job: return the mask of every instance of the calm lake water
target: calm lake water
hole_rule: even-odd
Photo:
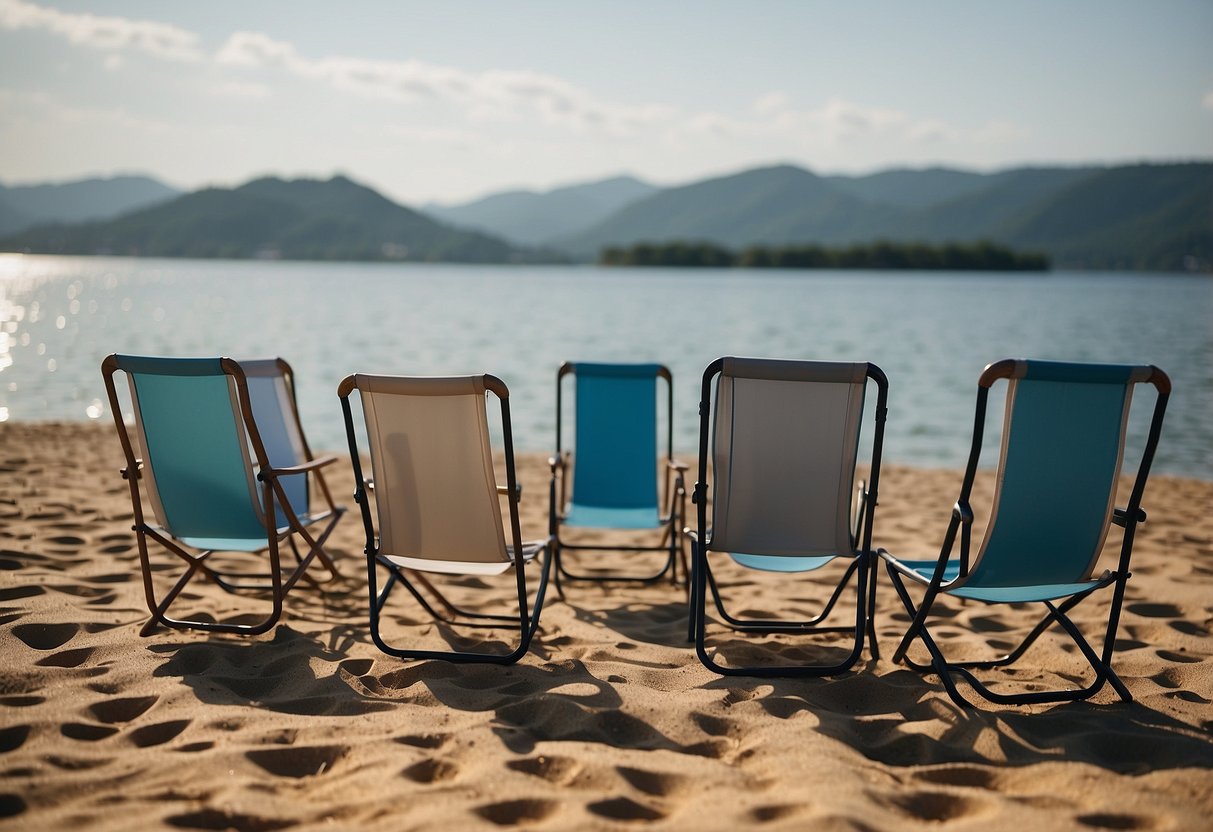
[[[1156,364],[1170,374],[1174,387],[1155,471],[1213,479],[1213,279],[1196,276],[1139,274],[999,274],[709,270],[205,261],[0,255],[0,421],[108,419],[99,363],[110,352],[175,355],[284,356],[296,369],[304,424],[314,448],[345,448],[336,385],[347,373],[444,374],[491,372],[509,384],[517,448],[550,451],[554,442],[555,373],[563,360],[661,361],[674,371],[676,447],[691,452],[697,440],[697,403],[702,372],[711,359],[728,355],[873,361],[890,377],[890,412],[885,451],[887,461],[959,468],[968,453],[977,376],[988,362],[1005,357]],[[1143,388],[1129,446],[1139,442],[1153,395]]]

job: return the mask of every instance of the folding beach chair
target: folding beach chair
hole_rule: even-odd
[[[616,364],[565,362],[557,373],[556,455],[550,459],[553,484],[559,480],[559,512],[556,518],[555,562],[558,589],[562,580],[655,582],[667,576],[676,581],[678,561],[682,554],[680,533],[685,515],[685,466],[673,458],[673,389],[671,372],[660,364]],[[566,566],[564,552],[662,552],[666,556],[660,569],[653,573],[575,572]],[[651,545],[573,542],[561,537],[561,528],[625,531],[661,530],[661,540]],[[565,377],[575,378],[575,451],[565,450],[563,443],[563,390]],[[659,377],[666,383],[666,423],[664,427],[664,458],[658,475],[658,420],[657,401]],[[663,479],[662,498],[658,498],[658,478]]]
[[[121,474],[129,482],[146,598],[152,617],[140,634],[149,634],[156,625],[257,635],[270,629],[281,615],[282,599],[306,571],[313,558],[318,558],[335,578],[339,575],[323,546],[345,509],[334,504],[319,469],[336,461],[336,457],[313,458],[304,443],[292,394],[280,399],[274,411],[253,402],[254,393],[276,383],[262,362],[254,362],[255,381],[251,384],[240,364],[228,358],[172,358],[111,355],[103,361],[102,372],[127,466]],[[272,610],[260,623],[250,625],[168,617],[168,609],[192,578],[201,572],[227,591],[257,590],[271,592]],[[157,603],[147,541],[151,539],[185,562],[188,567],[162,600]],[[266,579],[247,582],[247,575],[218,571],[209,559],[217,552],[257,552],[268,551],[269,569]],[[134,415],[139,457],[122,416],[113,374],[120,370],[127,376]],[[315,477],[327,507],[314,513],[309,509],[307,478]],[[283,580],[279,547],[287,541],[297,562],[293,572]],[[158,526],[146,521],[139,483],[144,483]],[[283,361],[277,375],[289,393],[290,368]],[[289,453],[279,446],[284,435],[299,445]],[[308,549],[302,556],[294,537],[299,536]],[[265,421],[259,426],[254,410]]]
[[[525,654],[539,622],[549,574],[551,538],[524,542],[521,535],[518,508],[521,490],[516,479],[507,386],[492,375],[457,377],[400,377],[357,374],[346,377],[338,386],[356,481],[356,499],[361,508],[366,538],[371,634],[378,648],[396,657],[510,664]],[[499,628],[512,623],[521,632],[518,647],[509,653],[421,650],[388,646],[380,632],[380,616],[396,583],[401,584],[429,615],[447,626]],[[516,615],[485,614],[461,609],[449,601],[426,575],[439,574],[490,577],[511,570],[515,571],[518,611]],[[506,486],[496,485],[486,411],[487,391],[499,398],[503,434]],[[359,391],[369,445],[373,479],[363,477],[350,401],[352,391]],[[524,566],[541,555],[541,571],[531,610]],[[499,497],[506,496],[511,544],[506,542]],[[389,575],[381,593],[378,588],[377,565],[387,568]],[[438,612],[421,590],[430,593],[447,615]]]
[[[692,500],[697,508],[698,531],[692,532],[692,585],[689,634],[704,665],[721,674],[763,676],[821,676],[844,672],[862,653],[865,631],[871,631],[872,584],[868,577],[874,561],[871,540],[887,406],[887,378],[874,364],[756,359],[725,357],[710,363],[703,376],[700,409],[699,473]],[[735,617],[727,611],[711,567],[710,554],[725,553],[740,567],[788,574],[812,571],[839,561],[846,565],[842,577],[816,616],[800,621]],[[851,652],[837,664],[745,667],[719,665],[705,650],[706,596],[708,589],[723,622],[736,632],[809,634],[853,632]],[[866,390],[869,379],[878,387],[869,485],[860,484],[854,500],[856,463]],[[856,597],[854,626],[824,626],[842,591],[854,580]],[[709,486],[707,457],[711,425],[713,476]],[[715,407],[711,406],[713,378],[717,376]],[[712,525],[706,517],[709,497],[712,503]],[[878,654],[874,636],[871,641],[873,658]]]
[[[1131,701],[1131,694],[1111,668],[1117,626],[1126,583],[1135,528],[1147,518],[1140,504],[1161,428],[1170,386],[1168,376],[1156,367],[1003,360],[987,366],[979,379],[972,447],[960,493],[937,561],[903,561],[883,549],[879,551],[912,622],[893,657],[918,671],[937,673],[954,703],[968,707],[952,676],[957,674],[985,699],[1002,705],[1079,700],[1093,696],[1108,681],[1124,701]],[[987,603],[1042,603],[1047,611],[1042,619],[1010,654],[986,661],[948,662],[925,622],[940,594]],[[1093,682],[1084,688],[1011,694],[992,691],[971,672],[1013,664],[1053,622],[1059,625],[1073,640],[1096,674]],[[989,390],[999,378],[1008,380],[996,489],[985,534],[974,556],[970,558],[973,511],[968,503],[981,449]],[[1157,396],[1146,444],[1126,509],[1114,508],[1133,387],[1142,381],[1155,385]],[[1102,653],[1097,654],[1066,614],[1080,602],[1106,586],[1114,588]],[[1111,522],[1123,528],[1118,568],[1093,575]],[[931,655],[931,665],[919,664],[906,655],[914,638],[920,639]],[[905,580],[926,586],[922,602],[914,607]],[[959,556],[953,558],[953,546],[959,532]]]

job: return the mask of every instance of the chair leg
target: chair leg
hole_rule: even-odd
[[[1059,605],[1044,601],[1048,611],[1017,647],[1006,655],[992,660],[957,662],[948,661],[925,624],[926,614],[930,612],[926,600],[916,609],[901,576],[890,567],[889,572],[898,595],[915,623],[923,622],[915,631],[913,622],[906,638],[912,634],[923,642],[932,658],[931,666],[922,665],[909,659],[903,652],[901,660],[919,673],[933,672],[938,676],[950,698],[961,707],[973,706],[959,693],[952,676],[962,677],[979,696],[993,703],[1016,705],[1074,701],[1086,699],[1096,694],[1107,681],[1124,701],[1132,701],[1131,693],[1110,666],[1110,652],[1105,648],[1106,658],[1099,656],[1065,613],[1091,594],[1092,590],[1072,596]],[[1078,647],[1096,674],[1092,683],[1084,688],[1011,694],[994,692],[973,674],[972,669],[988,669],[1007,666],[1019,659],[1044,631],[1055,621],[1062,627]],[[1109,627],[1109,635],[1114,639],[1114,627]]]
[[[414,585],[402,569],[368,554],[368,589],[370,604],[370,627],[373,641],[382,652],[399,658],[472,663],[512,664],[525,655],[538,626],[551,570],[552,554],[546,550],[541,557],[541,572],[532,609],[528,612],[526,603],[520,605],[518,615],[491,615],[466,611],[450,603],[434,585],[418,573],[419,581],[440,600],[439,604],[457,616],[490,619],[495,623],[457,621],[439,614]],[[394,647],[386,643],[380,628],[381,614],[396,584],[403,585],[424,610],[441,623],[462,627],[499,628],[512,621],[519,630],[519,645],[509,653],[484,653],[468,651],[451,651],[419,650]],[[381,593],[377,587],[376,563],[388,567],[388,578]],[[520,572],[517,576],[520,599],[526,599],[525,575]]]
[[[853,628],[807,628],[794,623],[791,627],[767,626],[773,622],[760,622],[760,627],[736,628],[743,631],[813,633],[850,631],[854,633],[854,643],[851,653],[840,663],[827,666],[801,665],[797,666],[727,667],[720,665],[708,654],[706,646],[706,597],[710,582],[715,601],[719,604],[719,595],[704,551],[692,542],[692,569],[694,576],[692,598],[692,628],[697,654],[701,662],[711,670],[722,675],[769,677],[819,677],[839,674],[851,668],[862,653],[867,622],[866,599],[869,583],[866,560],[859,558],[853,560],[825,610],[814,620],[819,620],[827,614],[838,594],[856,572],[856,618]]]

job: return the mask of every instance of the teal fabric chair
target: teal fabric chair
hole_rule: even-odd
[[[141,633],[148,634],[158,625],[248,634],[267,632],[280,617],[283,598],[306,571],[313,558],[319,558],[334,578],[339,573],[323,547],[345,508],[334,505],[319,469],[336,461],[335,457],[312,458],[303,441],[294,404],[289,364],[251,362],[258,380],[251,386],[239,362],[226,358],[176,358],[111,355],[102,363],[102,373],[126,463],[122,473],[130,488],[146,600],[152,617]],[[168,610],[188,583],[202,573],[228,592],[257,591],[270,593],[271,612],[257,624],[240,624],[169,617]],[[265,578],[249,582],[246,575],[220,572],[208,562],[215,552],[269,553]],[[157,600],[148,540],[184,561],[186,570],[161,600]],[[134,440],[123,419],[114,376],[120,370],[127,378],[134,417]],[[272,410],[254,405],[251,390],[282,383],[288,395]],[[313,513],[303,479],[317,477],[327,507]],[[297,565],[284,579],[279,546],[288,541]],[[300,453],[286,450],[288,434],[301,444]],[[271,459],[262,431],[279,445]],[[145,515],[143,491],[152,510],[154,524]],[[300,554],[296,536],[306,545],[306,554]],[[259,409],[263,430],[253,414]]]
[[[685,514],[685,465],[674,459],[672,449],[673,388],[671,371],[661,364],[614,364],[566,361],[557,373],[556,454],[550,460],[552,482],[559,492],[554,557],[558,590],[562,578],[586,581],[626,581],[651,583],[667,577],[675,581],[682,552],[680,532]],[[661,539],[654,544],[586,543],[561,536],[561,530],[590,529],[630,532],[644,530],[661,531]],[[659,569],[641,575],[612,568],[617,559],[600,557],[606,552],[661,552],[665,557]],[[565,379],[574,380],[574,449],[564,448],[563,412]],[[571,552],[600,553],[593,559],[594,572],[574,571],[566,561]],[[666,425],[659,425],[658,407],[659,381],[665,383]],[[658,449],[659,432],[663,441]],[[663,482],[659,496],[659,477]]]
[[[878,494],[888,383],[879,366],[864,362],[823,362],[725,357],[712,362],[703,374],[700,409],[699,471],[693,498],[697,511],[697,528],[691,533],[692,585],[688,635],[704,665],[719,674],[756,676],[825,676],[844,672],[857,662],[872,627],[872,531]],[[728,612],[712,567],[712,554],[748,569],[781,573],[792,586],[794,576],[836,564],[843,572],[814,617],[801,621],[736,616]],[[737,633],[851,634],[850,649],[837,660],[791,665],[744,666],[720,663],[706,648],[707,597],[709,590],[722,623]],[[856,490],[855,476],[864,404],[869,382],[878,388],[869,479]],[[828,618],[842,594],[852,584],[856,593],[853,624],[828,625]],[[879,653],[873,636],[870,645],[874,659]],[[713,464],[707,464],[710,444]]]
[[[1168,376],[1156,367],[1070,363],[1034,360],[1003,360],[988,366],[979,379],[973,443],[964,478],[938,561],[906,561],[883,549],[878,552],[912,621],[894,656],[920,672],[936,672],[955,703],[968,707],[953,678],[961,677],[985,700],[1006,705],[1086,699],[1109,683],[1126,702],[1132,695],[1110,667],[1136,527],[1146,519],[1141,500],[1160,434],[1170,387]],[[948,661],[926,624],[940,595],[984,603],[1043,604],[1044,617],[1008,655],[986,661]],[[1096,674],[1089,686],[1073,689],[1009,693],[991,690],[972,671],[1010,666],[1055,622],[1071,637]],[[974,516],[969,501],[981,450],[989,391],[998,380],[1008,381],[995,495],[983,540],[974,552],[970,537]],[[1140,383],[1151,383],[1157,391],[1152,421],[1127,507],[1116,508],[1115,501],[1133,389]],[[1102,652],[1097,653],[1066,614],[1079,603],[1105,587],[1113,590]],[[1119,560],[1115,570],[1094,571],[1112,524],[1123,527]],[[910,660],[906,651],[915,639],[922,641],[932,658],[929,666]],[[914,605],[906,582],[926,588],[921,602]]]

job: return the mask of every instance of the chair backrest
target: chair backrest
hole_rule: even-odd
[[[471,562],[511,561],[507,551],[490,443],[486,409],[486,388],[507,396],[504,384],[490,376],[438,377],[403,377],[357,374],[346,379],[340,389],[347,396],[350,383],[360,394],[370,448],[379,534],[378,550],[380,554],[438,561]]]
[[[1001,448],[994,499],[985,536],[971,567],[965,585],[1012,586],[1077,582],[1090,576],[1101,551],[1114,509],[1133,385],[1151,378],[1153,367],[1018,360],[993,364],[982,377],[983,393],[998,377],[1008,378]]]
[[[244,359],[238,361],[245,375],[251,410],[270,465],[277,469],[305,463],[311,456],[300,424],[293,386],[293,373],[288,363],[280,358]],[[279,482],[294,512],[300,515],[307,514],[309,507],[309,478],[306,474],[281,477]],[[278,527],[286,525],[287,520],[282,509],[277,507]]]
[[[613,364],[582,362],[569,362],[562,366],[558,377],[557,452],[561,452],[560,389],[563,376],[570,373],[575,376],[575,450],[570,500],[579,505],[618,508],[644,508],[658,506],[657,480],[658,446],[657,379],[662,376],[670,384],[670,370],[659,364]],[[667,458],[672,455],[672,431],[667,427]],[[672,399],[672,387],[667,396]]]
[[[127,374],[135,419],[135,427],[143,462],[143,476],[158,522],[174,537],[250,539],[267,536],[250,451],[249,427],[240,406],[236,377],[240,372],[234,361],[216,358],[172,358],[112,355],[103,366],[112,404],[117,402],[112,376],[114,368]],[[113,408],[130,465],[132,453],[119,413]]]
[[[847,363],[733,358],[722,358],[714,409],[715,421],[712,440],[714,475],[711,550],[774,556],[814,556],[852,553],[855,549],[852,525],[855,468],[869,363]]]

